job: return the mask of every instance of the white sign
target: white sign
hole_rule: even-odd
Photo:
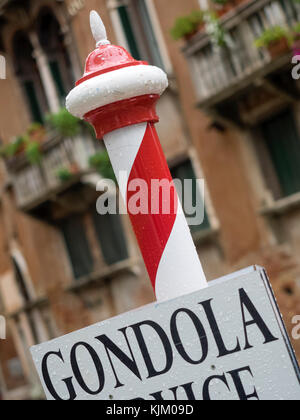
[[[93,399],[98,400],[129,400],[133,399],[160,400],[243,400],[251,399],[270,400],[300,400],[299,369],[264,270],[255,266],[236,274],[213,282],[207,289],[163,303],[155,303],[139,309],[32,348],[32,355],[48,399],[53,400]]]

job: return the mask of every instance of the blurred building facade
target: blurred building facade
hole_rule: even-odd
[[[15,136],[22,134],[32,122],[44,123],[44,116],[50,112],[57,112],[64,103],[65,96],[82,74],[86,56],[95,48],[89,27],[89,11],[94,8],[101,13],[111,41],[129,49],[135,58],[145,60],[164,69],[169,74],[170,86],[160,101],[158,111],[161,119],[158,130],[174,178],[205,178],[205,222],[193,230],[193,236],[209,281],[250,264],[264,265],[270,276],[288,328],[292,329],[292,317],[300,313],[299,285],[300,277],[300,153],[297,148],[299,141],[299,96],[297,84],[291,77],[291,54],[274,60],[269,56],[262,56],[253,49],[253,41],[263,26],[276,24],[276,19],[297,21],[300,12],[291,0],[246,0],[222,18],[235,43],[231,52],[216,52],[205,34],[200,33],[182,45],[171,40],[170,30],[176,18],[200,7],[208,7],[206,0],[2,0],[0,4],[0,52],[6,59],[6,80],[0,80],[0,139],[6,145]],[[37,344],[129,310],[152,301],[154,296],[127,216],[96,215],[96,185],[100,176],[89,167],[89,158],[102,150],[104,146],[84,131],[79,135],[65,139],[49,131],[41,146],[42,159],[39,165],[31,165],[22,152],[2,163],[0,193],[0,311],[7,319],[7,340],[0,343],[0,390],[4,398],[40,398],[41,392],[28,349],[32,345]],[[75,173],[66,183],[57,178],[57,171],[67,167]],[[285,157],[284,165],[280,165],[278,156]],[[299,356],[300,344],[294,341]]]

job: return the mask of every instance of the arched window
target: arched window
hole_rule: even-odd
[[[48,110],[47,102],[36,63],[33,54],[33,49],[28,37],[24,32],[20,31],[15,34],[13,41],[13,45],[14,63],[15,71],[23,90],[31,112],[32,121],[43,123],[43,116]]]
[[[74,84],[72,68],[68,53],[64,44],[64,37],[59,23],[53,13],[48,7],[41,10],[41,11],[37,20],[37,32],[40,44],[44,53],[46,54],[50,70],[56,87],[57,93],[60,99],[61,103],[64,103],[66,95],[72,88]]]

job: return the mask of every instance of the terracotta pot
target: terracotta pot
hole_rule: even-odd
[[[30,139],[39,143],[43,143],[46,137],[46,131],[44,127],[39,128],[31,131],[33,132],[30,133]]]
[[[228,4],[221,5],[217,5],[216,4],[215,9],[219,17],[221,17],[228,13],[230,11],[234,8],[234,5],[230,2],[226,3]]]
[[[69,169],[71,173],[71,174],[75,175],[75,174],[79,173],[80,169],[78,164],[74,162],[74,163],[71,164],[69,168]]]
[[[17,150],[15,154],[15,156],[17,156],[21,155],[25,153],[26,147],[25,143],[23,143]]]
[[[197,29],[191,33],[186,35],[185,34],[184,40],[188,42],[189,41],[199,32],[204,28],[204,23],[200,24],[202,25],[199,25]]]
[[[267,48],[270,54],[271,58],[275,59],[276,58],[287,53],[290,49],[290,47],[287,39],[285,38],[283,38],[279,40],[271,43],[272,44],[269,44]]]
[[[223,5],[218,5],[214,6],[216,7],[217,14],[221,17],[229,12],[236,7],[243,3],[245,3],[249,1],[250,0],[229,0],[228,3],[227,3],[222,6]]]

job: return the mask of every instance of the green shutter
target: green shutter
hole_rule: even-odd
[[[74,275],[76,279],[86,275],[93,271],[93,260],[88,241],[82,220],[78,216],[74,216],[67,219],[63,221],[62,226],[62,230],[68,252],[73,269]]]
[[[66,93],[63,82],[59,66],[57,61],[50,61],[49,64],[52,76],[54,80],[58,94],[59,94],[60,98],[64,100],[65,102]]]
[[[40,108],[35,89],[34,84],[32,81],[25,81],[23,85],[27,100],[29,104],[30,109],[32,116],[33,121],[43,123],[43,117],[42,112]]]
[[[147,39],[150,52],[151,56],[151,64],[155,65],[161,68],[165,68],[164,67],[157,39],[154,33],[151,20],[150,19],[147,7],[144,0],[137,0],[136,3],[139,12],[139,16],[142,22],[143,29]]]
[[[283,195],[288,196],[300,191],[300,140],[296,124],[292,112],[287,111],[263,124],[262,129],[264,139],[280,183]]]
[[[203,199],[199,190],[196,179],[195,174],[191,163],[189,160],[173,168],[172,168],[171,172],[173,179],[177,179],[181,180],[183,187],[183,200],[184,198],[184,180],[189,179],[193,180],[192,195],[192,205],[196,207],[196,203],[200,203],[200,205],[203,205]],[[206,212],[205,210],[204,222],[200,225],[190,226],[191,231],[194,232],[201,230],[204,230],[210,228],[210,223]],[[187,217],[191,217],[189,214]],[[184,202],[183,207],[184,209]]]
[[[141,56],[139,50],[138,45],[136,41],[134,32],[132,28],[127,8],[126,6],[119,6],[118,9],[119,16],[121,21],[127,42],[131,53],[133,57],[137,60],[141,60]]]
[[[110,265],[124,260],[128,258],[128,254],[126,242],[119,214],[112,214],[100,215],[94,210],[93,217],[94,225],[97,237],[102,250],[103,256],[107,264]]]

